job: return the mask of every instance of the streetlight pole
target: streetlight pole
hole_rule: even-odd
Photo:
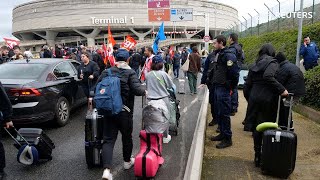
[[[303,15],[299,20],[298,36],[297,45],[296,60],[296,64],[299,68],[300,66],[300,52],[299,54],[301,40],[302,38],[302,33],[303,19]],[[301,0],[300,7],[300,11],[302,15],[303,13],[303,8],[304,0]]]
[[[257,12],[258,16],[258,37],[259,35],[259,30],[260,26],[259,28],[260,24],[259,26],[260,17],[260,13],[255,9],[253,9]]]
[[[249,13],[248,13],[251,18],[251,37],[253,35],[253,31],[252,24],[253,26],[252,21],[253,20],[252,17],[253,18],[251,14]]]

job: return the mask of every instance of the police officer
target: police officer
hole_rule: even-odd
[[[215,39],[213,39],[213,47],[216,50],[209,54],[205,62],[203,73],[201,80],[201,83],[199,87],[200,88],[204,87],[206,84],[209,90],[209,102],[211,106],[211,113],[213,118],[211,122],[210,121],[209,126],[213,126],[217,124],[217,121],[214,115],[214,87],[211,82],[212,82],[213,67],[215,64],[215,60],[217,51],[220,51],[216,49],[217,44],[217,40]]]
[[[228,40],[230,44],[229,49],[235,54],[237,59],[237,63],[239,67],[239,71],[241,69],[244,59],[242,48],[238,43],[238,35],[235,33],[231,33],[229,36]],[[234,116],[238,110],[238,90],[236,85],[233,90],[232,89],[233,93],[231,98],[232,106],[232,110],[231,115]]]
[[[12,114],[12,106],[10,101],[1,83],[0,81],[0,124],[2,129],[2,125],[5,125],[5,128],[8,128],[13,127],[13,123],[9,120]],[[0,180],[4,179],[5,174],[4,169],[6,164],[5,161],[5,153],[3,145],[0,140]],[[1,136],[1,132],[0,134]]]
[[[212,83],[214,87],[214,113],[220,127],[220,134],[217,136],[211,138],[212,141],[221,141],[215,148],[221,149],[232,146],[232,135],[230,118],[231,110],[231,100],[232,90],[237,86],[239,77],[239,68],[237,64],[237,59],[234,53],[230,49],[226,48],[226,38],[222,35],[216,36],[217,44],[217,52],[215,60],[215,64],[213,68]]]

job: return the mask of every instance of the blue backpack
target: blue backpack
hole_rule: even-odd
[[[122,110],[123,108],[123,104],[121,94],[121,89],[120,78],[113,74],[112,73],[110,69],[107,70],[108,76],[104,78],[103,79],[102,81],[98,83],[96,88],[95,95],[94,99],[96,104],[96,108],[99,110],[103,110],[109,114],[114,115],[119,114]]]

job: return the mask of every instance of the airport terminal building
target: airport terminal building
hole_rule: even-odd
[[[113,35],[116,41],[122,42],[127,35],[130,35],[140,42],[152,39],[157,31],[162,21],[164,22],[167,38],[196,38],[201,39],[204,35],[205,24],[207,23],[211,37],[221,34],[228,26],[238,21],[238,13],[236,9],[230,6],[208,0],[107,0],[37,0],[19,5],[13,9],[13,35],[19,39],[22,47],[31,47],[35,51],[45,44],[52,46],[56,44],[64,44],[70,46],[76,46],[80,43],[90,46],[101,44],[105,42],[107,37],[107,28],[109,23]],[[172,13],[172,9],[183,9],[192,11],[188,21],[178,20],[174,20],[172,14],[170,20],[170,13]]]

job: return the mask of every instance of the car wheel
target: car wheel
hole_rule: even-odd
[[[61,126],[61,127],[66,125],[68,122],[70,114],[70,110],[69,103],[67,99],[63,97],[60,97],[57,102],[56,107],[56,113],[55,111],[56,121],[57,125]]]

